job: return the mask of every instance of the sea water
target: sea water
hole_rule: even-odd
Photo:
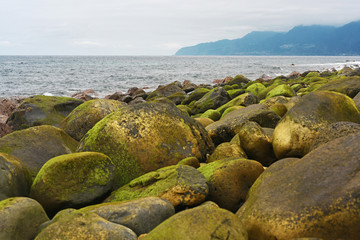
[[[30,96],[38,94],[61,96],[70,96],[74,93],[88,89],[92,89],[101,97],[120,91],[125,92],[131,87],[146,87],[148,91],[155,90],[157,86],[179,81],[189,80],[196,84],[211,84],[213,80],[241,74],[253,81],[265,74],[271,77],[282,75],[287,75],[294,71],[302,72],[310,70],[323,71],[334,68],[338,70],[346,66],[354,68],[360,66],[360,56],[319,56],[306,57],[302,56],[289,57],[269,56],[201,56],[197,57],[191,56],[0,56],[0,97],[21,96]]]

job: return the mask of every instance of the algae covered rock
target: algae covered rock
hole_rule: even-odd
[[[24,196],[28,196],[30,188],[31,182],[32,182],[29,171],[23,163],[15,157],[4,153],[0,153],[0,201],[11,197]]]
[[[280,120],[280,116],[279,116],[264,105],[257,104],[253,104],[244,108],[233,111],[229,113],[223,118],[216,122],[207,126],[206,129],[215,144],[229,141],[237,134],[239,130],[245,122],[249,121],[253,121],[257,122],[260,126],[274,128],[279,120]]]
[[[289,86],[285,84],[282,84],[273,89],[267,93],[266,98],[269,98],[278,96],[291,97],[296,96],[296,94],[294,90]]]
[[[205,177],[197,170],[192,167],[184,165],[175,165],[173,166],[165,167],[155,171],[147,173],[140,177],[133,180],[128,184],[112,192],[111,196],[106,199],[106,202],[113,202],[137,199],[143,197],[155,196],[169,201],[174,207],[181,206],[183,207],[188,206],[193,206],[202,203],[205,199],[208,193],[208,188]]]
[[[109,114],[118,110],[126,105],[125,103],[114,100],[104,99],[97,99],[95,100],[91,100],[84,103],[74,109],[60,124],[59,128],[63,129],[67,133],[76,140],[80,141],[81,139],[96,123]]]
[[[213,120],[209,118],[193,118],[200,123],[203,127],[205,127],[215,122],[213,121],[215,120]]]
[[[255,83],[253,84],[252,84],[246,88],[246,91],[251,93],[256,96],[261,92],[267,88],[261,83]]]
[[[359,111],[360,111],[360,91],[353,99],[355,104]]]
[[[195,90],[189,95],[189,97],[184,99],[182,102],[182,104],[187,105],[194,101],[196,101],[202,98],[206,93],[210,92],[210,89],[204,88],[199,88]]]
[[[175,209],[171,203],[163,199],[156,197],[146,197],[148,198],[143,198],[125,202],[117,202],[105,203],[94,205],[81,209],[82,212],[86,211],[90,212],[95,213],[101,217],[111,222],[125,226],[131,229],[138,235],[150,232],[154,228],[162,222],[168,218],[175,214]]]
[[[208,110],[204,112],[204,113],[200,115],[200,118],[209,118],[214,121],[216,121],[220,119],[221,115],[221,113],[219,111],[211,109],[208,109]]]
[[[110,192],[113,186],[113,182],[115,174],[115,167],[111,160],[106,155],[99,153],[86,152],[84,153],[76,153],[64,155],[53,158],[46,162],[37,175],[31,187],[30,196],[40,202],[47,212],[53,213],[64,208],[84,206],[105,197],[104,195]]]
[[[333,91],[337,92],[342,93],[352,98],[358,93],[360,92],[360,78],[359,76],[356,76],[352,77],[348,77],[332,80],[323,85],[316,90],[320,91],[324,90]]]
[[[136,240],[137,238],[136,234],[130,229],[124,226],[110,222],[101,217],[96,214],[91,212],[72,211],[64,214],[54,217],[50,224],[41,231],[34,240],[50,240],[55,238],[58,239],[75,240],[79,239],[96,240],[121,239],[132,240]]]
[[[224,143],[219,144],[215,149],[213,153],[208,157],[207,161],[208,163],[212,162],[226,158],[236,157],[243,158],[247,158],[247,156],[245,152],[240,146],[240,145],[228,142],[224,142]]]
[[[0,202],[0,239],[9,240],[15,240],[19,239],[24,240],[30,240],[34,239],[39,229],[40,225],[49,220],[49,219],[41,205],[39,203],[32,199],[24,197],[16,197],[12,198],[9,198]]]
[[[142,238],[142,240],[156,240],[160,239],[187,240],[195,239],[200,240],[216,239],[223,240],[247,240],[247,234],[243,227],[239,218],[234,214],[227,210],[219,208],[215,203],[208,202],[200,206],[191,209],[185,210],[171,217],[158,226]]]
[[[42,126],[32,127],[27,129],[16,131],[4,137],[0,138],[0,152],[10,154],[18,158],[29,170],[32,178],[34,178],[44,163],[53,157],[74,152],[75,152],[78,146],[78,142],[72,138],[62,130],[52,126],[44,125]]]
[[[240,140],[240,144],[242,148],[245,152],[249,159],[253,159],[258,161],[265,166],[269,166],[272,162],[277,161],[273,150],[272,141],[272,135],[268,134],[257,122],[249,121],[244,124],[241,128],[238,133]]]
[[[213,162],[200,167],[198,170],[205,176],[209,185],[209,194],[207,199],[216,203],[221,207],[234,212],[244,203],[249,189],[255,181],[264,170],[263,166],[258,162],[241,158],[230,158]]]
[[[14,130],[18,130],[23,129],[34,126],[43,125],[49,125],[58,126],[63,119],[76,107],[83,103],[81,100],[73,98],[64,97],[46,96],[38,95],[24,99],[20,105],[11,115],[7,121],[8,125],[12,126]]]
[[[271,165],[256,181],[251,188],[247,200],[237,213],[242,220],[247,229],[250,239],[277,239],[281,240],[311,236],[316,238],[329,239],[357,239],[360,234],[360,181],[359,177],[360,161],[359,157],[360,151],[360,133],[336,139],[323,145],[311,152],[301,159],[283,159]]]
[[[200,167],[200,163],[198,159],[195,157],[189,157],[187,158],[186,158],[182,160],[179,163],[178,161],[178,165],[185,165],[190,166],[196,168]]]
[[[192,109],[192,113],[195,114],[202,113],[209,109],[215,109],[223,105],[229,101],[231,100],[231,99],[228,93],[221,87],[216,87],[209,92],[205,94],[202,98],[195,102],[195,103]]]
[[[225,104],[221,106],[217,109],[222,115],[228,108],[236,106],[247,106],[258,103],[258,100],[256,96],[251,93],[245,93],[233,99]]]
[[[291,109],[284,116],[274,130],[273,139],[273,146],[276,157],[279,159],[286,157],[301,157],[308,153],[314,139],[321,129],[325,128],[329,124],[340,121],[347,121],[360,123],[360,112],[355,106],[353,100],[345,95],[339,93],[327,91],[318,91],[306,95]]]
[[[121,186],[140,176],[145,173],[158,169],[165,166],[173,165],[185,158],[193,156],[201,160],[205,160],[207,154],[213,150],[213,144],[206,131],[202,125],[185,114],[173,105],[165,104],[146,103],[125,107],[120,110],[109,115],[99,122],[85,135],[80,144],[79,151],[90,151],[101,152],[109,156],[116,166],[118,174],[116,182],[117,186]]]

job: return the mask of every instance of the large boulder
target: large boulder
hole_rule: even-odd
[[[253,121],[257,122],[260,126],[265,127],[274,128],[279,120],[280,120],[280,116],[279,116],[264,105],[257,104],[253,104],[244,108],[233,111],[229,113],[224,117],[218,121],[214,123],[207,126],[206,129],[215,144],[218,144],[222,142],[230,141],[238,132],[245,122],[249,121]]]
[[[75,152],[78,146],[78,142],[72,138],[62,130],[52,126],[45,125],[41,126],[33,127],[23,130],[19,130],[0,138],[0,152],[10,154],[18,158],[29,170],[32,178],[34,178],[42,166],[50,159],[56,156]]]
[[[360,234],[360,176],[359,172],[360,166],[360,133],[336,139],[323,145],[311,152],[301,159],[283,159],[271,165],[256,181],[251,188],[247,200],[237,213],[249,233],[249,239],[276,239],[281,240],[305,237],[310,237],[326,239],[341,239],[354,240],[359,238]]]
[[[52,214],[64,208],[85,206],[85,205],[98,202],[105,198],[112,188],[115,174],[115,168],[113,163],[106,155],[99,153],[86,152],[84,153],[76,153],[64,155],[53,158],[46,162],[37,175],[31,187],[30,196],[38,201],[48,213]]]
[[[238,210],[240,206],[244,203],[249,189],[255,181],[264,170],[263,166],[259,163],[255,161],[239,158],[231,158],[217,161],[201,166],[198,170],[206,177],[209,187],[209,194],[207,199],[216,203],[221,207],[234,212]]]
[[[360,123],[360,112],[355,106],[353,100],[345,95],[339,93],[327,91],[317,91],[306,95],[291,109],[284,116],[276,127],[273,134],[273,146],[276,157],[279,159],[286,157],[301,157],[308,153],[314,139],[318,134],[320,130],[324,128],[329,124],[340,121],[347,121]]]
[[[102,152],[111,158],[118,169],[117,186],[121,186],[140,176],[145,173],[158,169],[165,166],[173,165],[187,157],[195,156],[200,160],[205,160],[207,154],[213,151],[213,144],[206,131],[202,125],[185,114],[174,105],[157,103],[146,103],[126,107],[109,115],[99,122],[85,135],[80,144],[79,151],[89,151]]]
[[[175,214],[175,209],[171,203],[163,199],[156,197],[146,197],[148,198],[143,198],[125,202],[115,202],[105,203],[89,206],[82,209],[79,211],[89,211],[95,213],[101,217],[111,222],[125,226],[131,229],[138,235],[150,232],[154,228],[162,222],[168,218]]]
[[[240,145],[245,152],[248,158],[251,159],[256,160],[265,166],[269,166],[272,162],[277,161],[273,150],[272,141],[272,130],[270,133],[261,127],[257,122],[249,121],[244,124],[240,129],[238,133],[240,140]]]
[[[352,98],[357,95],[356,94],[360,92],[360,77],[358,76],[355,76],[351,77],[347,77],[334,80],[330,81],[327,83],[316,89],[320,91],[324,90],[333,91],[345,94],[350,97]]]
[[[84,103],[74,109],[60,124],[59,128],[63,129],[67,133],[76,140],[80,141],[81,139],[96,123],[109,114],[118,110],[126,105],[125,103],[114,100],[104,99],[98,99],[94,100],[91,100]]]
[[[168,201],[175,207],[185,207],[198,205],[204,201],[208,193],[208,188],[205,177],[197,170],[192,167],[184,165],[175,165],[173,166],[165,167],[155,171],[147,173],[140,177],[133,180],[128,184],[116,190],[107,198],[105,202],[113,202],[137,199],[139,198],[152,196],[159,197]]]
[[[247,240],[247,234],[243,227],[239,218],[234,214],[227,210],[218,207],[215,203],[208,202],[200,206],[191,209],[185,210],[171,217],[158,226],[142,238],[142,240],[155,240],[162,239],[185,240],[190,240],[194,239],[201,240],[213,239],[226,240]]]
[[[7,240],[33,240],[38,232],[40,225],[49,220],[49,219],[41,205],[33,199],[22,197],[16,197],[14,198],[9,198],[0,202],[0,239]]]
[[[246,91],[251,93],[256,96],[261,92],[267,88],[261,83],[255,83],[253,84],[252,84],[246,88]]]
[[[49,125],[58,126],[63,119],[76,107],[83,103],[81,100],[73,98],[64,97],[46,96],[38,95],[24,99],[18,108],[12,113],[7,122],[15,130],[25,129],[29,127],[43,125]]]
[[[209,109],[215,109],[223,105],[229,101],[231,100],[231,98],[227,92],[221,87],[216,87],[209,92],[205,94],[202,98],[195,102],[195,103],[192,109],[192,113],[195,114],[202,113]]]
[[[47,240],[58,239],[75,240],[79,239],[94,240],[102,240],[117,239],[136,240],[137,238],[136,234],[130,229],[124,226],[110,222],[101,217],[96,214],[91,212],[73,211],[68,211],[55,216],[52,220],[36,237],[35,240]]]
[[[15,157],[4,153],[0,153],[0,201],[11,197],[24,196],[28,196],[30,188],[31,183],[31,179],[29,171],[23,163]]]

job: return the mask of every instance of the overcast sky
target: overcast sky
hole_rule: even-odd
[[[33,55],[53,54],[69,55],[173,55],[179,48],[205,42],[227,39],[239,38],[252,31],[258,30],[287,31],[297,25],[309,25],[316,24],[340,26],[352,21],[360,20],[360,0],[260,0],[130,0],[0,0],[0,55]]]

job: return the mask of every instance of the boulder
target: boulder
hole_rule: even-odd
[[[258,100],[256,96],[251,93],[245,93],[235,98],[223,105],[218,108],[217,111],[218,111],[222,114],[227,109],[234,106],[247,106],[258,103]]]
[[[261,83],[255,83],[253,84],[252,84],[246,88],[246,91],[251,93],[256,96],[261,92],[267,88]]]
[[[222,114],[220,119],[224,117],[226,117],[224,116],[231,112],[239,109],[244,108],[244,106],[234,106],[227,108]]]
[[[327,91],[317,91],[306,95],[291,109],[286,113],[274,130],[273,139],[273,146],[276,157],[279,159],[287,157],[301,157],[308,153],[314,139],[318,134],[320,130],[324,128],[329,124],[340,121],[347,121],[360,123],[360,112],[355,106],[353,100],[345,95],[339,93]]]
[[[182,111],[189,116],[191,115],[191,109],[186,105],[177,105],[177,109],[178,108]]]
[[[352,98],[358,93],[360,92],[360,76],[356,76],[352,77],[348,77],[332,80],[323,85],[316,90],[322,91],[324,90],[333,91],[337,92],[342,93]]]
[[[243,227],[239,218],[234,214],[227,210],[218,207],[215,203],[208,202],[200,206],[191,209],[185,210],[169,218],[159,225],[148,234],[141,238],[143,240],[173,239],[174,240],[190,240],[194,239],[201,240],[213,239],[228,240],[247,240],[247,234]]]
[[[192,113],[195,114],[202,113],[209,109],[215,109],[223,105],[229,101],[231,100],[231,99],[228,93],[221,87],[216,87],[209,92],[205,94],[202,98],[195,102],[194,107],[193,105]]]
[[[177,92],[173,94],[172,93],[169,97],[168,95],[167,98],[174,102],[177,105],[181,104],[182,102],[187,96],[185,92]]]
[[[32,182],[29,171],[23,163],[15,157],[4,153],[0,153],[0,201],[11,197],[28,196],[30,188],[31,182]]]
[[[243,149],[237,144],[232,143],[228,142],[224,142],[224,143],[219,144],[215,149],[213,153],[209,156],[206,162],[208,163],[227,158],[235,157],[240,158],[247,158],[247,156]]]
[[[46,162],[37,175],[31,187],[30,196],[38,201],[48,213],[52,214],[64,208],[73,208],[80,207],[103,200],[111,190],[113,186],[113,182],[115,174],[115,167],[111,160],[105,155],[101,153],[87,152],[82,153],[74,153],[55,157]]]
[[[99,216],[95,213],[89,212],[73,211],[69,211],[59,215],[55,216],[49,224],[36,236],[35,240],[42,240],[63,239],[72,240],[72,239],[101,240],[116,239],[137,240],[136,234],[130,229],[124,226],[110,222]]]
[[[311,151],[324,144],[328,142],[337,138],[343,137],[360,131],[360,124],[351,122],[346,122],[342,121],[344,122],[336,122],[328,125],[319,131],[319,133],[315,138],[312,143],[310,150]]]
[[[192,92],[189,96],[189,97],[184,99],[182,102],[182,104],[187,105],[194,101],[196,101],[202,98],[206,93],[210,92],[210,90],[206,88],[198,88]]]
[[[29,198],[23,197],[15,197],[13,198],[9,198],[0,202],[0,239],[7,240],[15,240],[19,239],[24,240],[33,240],[38,232],[40,225],[49,220],[44,210],[40,204],[34,200]]]
[[[223,118],[216,122],[207,126],[206,129],[215,144],[230,141],[235,135],[245,122],[249,121],[253,121],[257,122],[260,126],[274,128],[280,119],[280,116],[279,116],[264,105],[257,104],[253,104],[244,108],[233,111],[229,113]]]
[[[241,85],[246,84],[250,82],[250,80],[244,76],[240,74],[238,75],[237,75],[226,84],[231,85],[236,84]]]
[[[45,162],[54,157],[57,156],[70,153],[75,152],[78,146],[78,142],[72,138],[62,130],[52,126],[44,125],[42,126],[32,127],[27,129],[16,131],[4,137],[0,138],[0,152],[10,154],[18,158],[29,170],[32,178],[35,178],[36,175]]]
[[[231,99],[235,99],[234,98],[245,93],[245,90],[243,89],[231,89],[233,90],[229,90],[227,91],[229,95],[231,98]]]
[[[80,141],[81,139],[96,123],[109,114],[118,110],[126,105],[125,103],[114,100],[104,99],[98,99],[94,100],[88,101],[80,105],[73,110],[60,124],[59,128],[63,129],[67,133],[76,140]]]
[[[181,83],[176,81],[177,82],[174,82],[164,86],[159,86],[156,90],[149,94],[147,98],[145,99],[148,101],[155,97],[160,96],[167,97],[173,94],[178,93],[186,93],[182,90],[182,86]]]
[[[203,127],[205,127],[215,122],[211,119],[209,118],[193,118],[200,123]]]
[[[59,126],[60,122],[74,109],[78,106],[84,102],[80,100],[73,98],[63,97],[47,96],[35,95],[37,96],[30,97],[23,100],[18,108],[12,113],[7,121],[8,124],[13,127],[14,130],[19,130],[28,128],[33,126],[46,125]]]
[[[296,96],[296,94],[294,90],[289,86],[285,84],[282,84],[273,89],[267,93],[266,98],[269,98],[278,96],[291,97]]]
[[[180,165],[185,165],[190,166],[196,168],[200,167],[200,163],[198,159],[195,157],[190,157],[186,158],[182,160],[177,164]]]
[[[353,99],[354,102],[359,111],[360,111],[360,93],[358,93]]]
[[[73,98],[79,99],[85,102],[85,101],[89,101],[90,100],[96,99],[97,94],[92,89],[89,89],[79,92],[76,93],[71,96]]]
[[[152,196],[161,198],[167,200],[175,207],[185,207],[198,205],[204,201],[208,193],[208,188],[205,177],[197,170],[192,167],[184,165],[174,165],[159,169],[159,170],[147,173],[140,177],[133,180],[128,184],[114,191],[104,202],[113,202],[137,199],[139,198]]]
[[[238,134],[240,138],[240,144],[242,148],[245,152],[249,159],[253,159],[259,162],[264,166],[268,166],[276,160],[276,158],[273,150],[272,141],[272,135],[267,134],[267,133],[257,122],[249,121],[244,124],[239,130]]]
[[[193,156],[201,160],[205,160],[207,154],[213,151],[213,143],[202,125],[178,109],[175,105],[155,103],[146,103],[126,107],[109,115],[97,123],[85,136],[81,141],[79,151],[87,151],[102,152],[111,158],[117,168],[116,186],[120,187],[143,174],[160,168],[166,166],[173,165],[185,158]]]
[[[131,229],[138,235],[150,232],[154,228],[162,222],[170,217],[175,214],[175,209],[171,203],[163,199],[156,197],[148,197],[125,202],[118,202],[104,203],[96,205],[89,206],[79,210],[83,212],[86,211],[95,213],[101,217],[111,222],[125,226]]]
[[[360,176],[359,172],[360,166],[360,134],[359,133],[336,139],[321,146],[300,159],[283,159],[273,164],[255,181],[250,190],[247,200],[237,213],[249,233],[249,239],[288,239],[306,237],[310,236],[315,238],[330,239],[339,239],[356,240],[360,235]]]
[[[234,212],[238,210],[241,205],[245,202],[248,191],[255,181],[264,170],[263,166],[259,162],[242,158],[230,158],[213,162],[200,167],[198,170],[205,176],[209,186],[209,194],[207,199],[214,202],[220,206],[220,207]]]
[[[221,113],[219,111],[211,109],[210,109],[206,111],[202,114],[201,114],[200,118],[209,118],[213,120],[214,121],[216,121],[220,119],[221,115]]]

